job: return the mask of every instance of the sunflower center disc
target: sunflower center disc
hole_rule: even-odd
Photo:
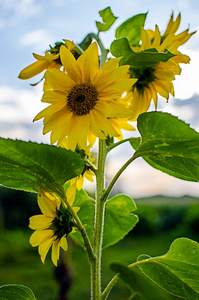
[[[67,97],[67,106],[75,115],[82,116],[88,114],[95,106],[98,100],[98,93],[95,87],[91,84],[76,84],[71,90]]]

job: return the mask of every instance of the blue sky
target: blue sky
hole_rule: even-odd
[[[32,124],[32,119],[43,107],[40,101],[42,94],[42,85],[33,88],[28,84],[38,81],[41,77],[40,75],[27,81],[17,79],[20,70],[34,61],[33,52],[41,54],[58,40],[69,39],[79,43],[88,32],[96,32],[95,20],[101,21],[97,12],[110,5],[114,14],[119,17],[115,24],[110,32],[101,34],[102,39],[107,47],[114,38],[114,29],[128,18],[136,14],[148,12],[145,28],[153,29],[156,23],[163,32],[173,10],[175,19],[180,11],[182,18],[180,32],[190,27],[190,32],[198,30],[199,0],[173,0],[161,1],[155,0],[151,1],[143,0],[114,0],[110,1],[98,0],[0,0],[0,34],[1,38],[0,57],[0,136],[49,143],[49,136],[42,136],[42,122]],[[167,175],[163,175],[149,167],[145,167],[147,171],[139,173],[141,180],[133,177],[133,181],[138,180],[136,195],[161,193],[161,186],[164,194],[188,193],[199,196],[199,189],[198,185],[177,180]],[[180,51],[191,57],[191,63],[183,67],[181,76],[176,79],[175,84],[176,98],[184,100],[199,94],[198,74],[199,64],[199,33],[196,33]],[[185,105],[180,107],[176,104],[175,99],[170,99],[169,106],[162,108],[168,110],[176,116],[180,115],[182,119],[191,123],[194,116],[194,108]],[[159,180],[160,190],[151,190],[150,184],[144,177],[147,173],[147,177],[153,176],[154,180]],[[139,184],[145,182],[144,192],[139,193]],[[118,167],[116,163],[112,163],[110,173]],[[138,174],[141,169],[139,162],[136,166]],[[127,171],[124,176],[125,181],[130,177]],[[178,193],[173,190],[172,185],[177,186]],[[199,122],[194,124],[199,131]],[[170,187],[165,189],[167,182]],[[160,183],[164,181],[164,186]]]

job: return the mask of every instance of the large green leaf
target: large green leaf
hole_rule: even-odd
[[[120,273],[120,277],[132,290],[131,298],[129,299],[142,300],[153,300],[155,299],[168,300],[167,293],[161,289],[146,277],[138,268],[139,267],[135,267],[132,269],[128,268],[127,266],[121,263],[112,263],[110,266],[113,271],[117,273]]]
[[[139,42],[141,38],[141,27],[143,27],[144,26],[147,14],[148,13],[143,13],[145,14],[138,14],[128,19],[123,23],[116,29],[115,36],[117,39],[122,37],[126,37],[129,41],[131,45],[137,45]]]
[[[150,279],[159,286],[168,292],[179,297],[184,298],[188,300],[199,300],[199,244],[196,242],[186,238],[179,238],[174,241],[171,246],[168,252],[164,255],[159,257],[151,258],[144,260],[145,256],[142,256],[138,259],[141,260],[138,266],[143,273]]]
[[[138,147],[138,139],[132,139],[131,144],[136,150],[134,156],[135,158],[141,156],[153,167],[180,179],[191,181],[199,181],[199,134],[193,129],[189,127],[189,125],[168,113],[156,112],[147,113],[141,114],[138,119],[138,129],[142,137]]]
[[[131,287],[135,294],[139,295],[141,299],[164,299],[163,294],[161,298],[157,295],[162,291],[157,289],[146,280],[148,278],[159,287],[169,293],[178,297],[189,300],[199,300],[199,244],[192,240],[185,238],[179,238],[174,241],[166,254],[162,256],[152,258],[146,255],[141,255],[136,263],[133,264],[128,267],[120,263],[115,263],[111,265],[112,270],[119,273],[121,278]],[[141,270],[142,274],[146,276],[144,279],[138,271],[138,267]]]
[[[138,221],[138,217],[132,213],[136,208],[134,201],[129,197],[125,195],[118,195],[107,201],[106,205],[105,216],[104,234],[103,243],[103,248],[107,248],[107,247],[116,243],[124,237],[135,225]],[[90,198],[82,189],[81,191],[77,192],[75,201],[74,206],[80,207],[78,215],[85,228],[90,239],[92,241],[94,215],[95,203],[94,199]],[[80,246],[84,247],[83,239],[78,231],[70,235]]]
[[[103,10],[99,11],[99,13],[103,21],[103,23],[96,21],[96,25],[99,31],[105,31],[109,30],[109,29],[113,24],[117,18],[117,16],[116,18],[112,12],[110,7],[108,7]]]
[[[103,242],[103,248],[105,248],[116,243],[124,237],[131,230],[132,230],[138,221],[138,217],[132,213],[136,210],[136,206],[134,201],[129,197],[125,195],[117,195],[106,202],[105,222]]]
[[[11,284],[7,285],[4,285],[0,287],[0,299],[3,300],[36,300],[36,299],[31,289],[25,286],[16,284]]]
[[[133,51],[131,47],[127,38],[123,37],[121,38],[113,41],[110,47],[110,50],[113,56],[118,57],[122,57],[120,61],[120,65],[129,65],[133,68],[140,68],[155,67],[161,62],[167,62],[170,58],[174,56],[175,55],[168,51],[163,52],[159,52],[154,48],[149,49],[138,52],[137,53]]]
[[[49,145],[33,143],[34,142],[27,142],[16,140],[6,139],[0,138],[0,184],[16,189],[34,192],[38,191],[42,187],[51,190],[58,194],[62,194],[62,185],[68,180],[80,174],[84,167],[83,161],[77,153],[57,147]]]

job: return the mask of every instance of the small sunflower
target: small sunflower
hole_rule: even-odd
[[[20,72],[19,77],[21,79],[27,79],[31,78],[47,69],[54,68],[60,69],[62,65],[60,58],[60,53],[59,53],[61,45],[63,45],[66,47],[74,54],[74,52],[75,44],[72,42],[68,40],[64,40],[64,44],[63,42],[59,42],[55,43],[55,46],[53,47],[50,46],[51,49],[46,51],[44,56],[39,55],[34,53],[33,54],[34,57],[37,61],[33,63],[25,68]]]
[[[67,251],[68,246],[66,237],[70,232],[74,232],[72,218],[71,214],[64,203],[60,201],[61,200],[51,193],[43,191],[38,192],[38,204],[42,213],[42,214],[30,217],[29,227],[35,231],[30,238],[30,243],[33,247],[38,246],[38,251],[41,257],[41,260],[44,264],[47,253],[52,245],[52,251],[51,255],[52,261],[56,267],[57,265],[57,261],[59,258],[60,246],[63,250]],[[70,198],[67,192],[67,198],[71,205],[75,199],[70,199]],[[74,211],[77,212],[80,208],[74,207]]]
[[[95,175],[95,173],[91,170],[90,163],[93,164],[95,160],[95,157],[92,157],[92,153],[90,151],[91,146],[89,144],[86,148],[86,150],[76,147],[75,151],[79,154],[81,155],[82,159],[86,160],[85,161],[85,165],[83,170],[81,174],[78,176],[70,180],[70,185],[67,191],[69,194],[70,192],[69,196],[70,198],[75,197],[76,191],[76,189],[80,191],[81,190],[83,186],[84,180],[85,179],[91,182],[93,182],[93,178]],[[65,138],[57,145],[59,146],[66,149],[69,149],[68,144],[68,140],[69,139]],[[92,166],[96,167],[95,165]],[[89,163],[86,162],[88,161]]]
[[[138,115],[148,110],[152,99],[156,109],[157,105],[158,94],[168,100],[170,94],[174,96],[174,91],[173,80],[175,80],[175,75],[179,75],[181,73],[181,69],[178,63],[188,63],[191,59],[187,56],[178,51],[178,47],[185,43],[195,32],[190,33],[186,30],[176,36],[176,32],[179,27],[181,18],[180,13],[175,21],[173,19],[173,13],[166,28],[166,29],[162,36],[157,25],[155,27],[155,31],[142,29],[141,34],[141,45],[132,48],[136,53],[147,49],[156,48],[160,52],[167,50],[176,55],[172,57],[166,62],[160,62],[157,66],[153,67],[139,68],[135,70],[135,74],[132,75],[139,79],[138,80],[126,96],[125,99],[130,105],[133,115],[132,120],[136,120]]]
[[[44,124],[43,135],[51,131],[51,143],[60,142],[67,136],[68,140],[68,145],[71,150],[75,150],[76,146],[82,149],[86,149],[88,138],[91,134],[104,140],[108,134],[115,137],[120,136],[108,119],[112,117],[127,118],[131,117],[131,111],[115,100],[123,94],[124,90],[129,89],[136,81],[135,77],[130,79],[128,74],[129,66],[118,66],[120,58],[115,58],[108,61],[99,69],[98,47],[94,41],[80,57],[76,60],[70,51],[65,47],[61,46],[60,53],[60,57],[66,73],[62,71],[54,69],[47,70],[45,74],[45,79],[48,84],[48,88],[43,95],[42,101],[51,104],[35,117],[34,121],[44,118]]]

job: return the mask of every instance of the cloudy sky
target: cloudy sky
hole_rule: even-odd
[[[109,1],[99,0],[0,0],[0,34],[1,38],[0,57],[0,136],[5,137],[49,143],[49,136],[42,136],[42,122],[32,123],[32,118],[44,107],[40,101],[42,94],[42,85],[33,88],[29,84],[39,81],[40,75],[27,81],[17,79],[20,70],[34,61],[33,52],[41,54],[58,40],[69,39],[79,43],[88,32],[96,32],[95,20],[101,21],[97,12],[110,5],[114,14],[119,17],[111,31],[100,35],[107,48],[114,37],[114,29],[128,18],[136,14],[148,12],[145,28],[153,29],[156,23],[163,32],[173,10],[175,19],[180,11],[182,18],[180,29],[182,31],[188,28],[191,32],[199,29],[198,17],[199,11],[199,0],[169,0],[165,1],[155,0],[151,1],[145,0],[113,0]],[[167,105],[163,99],[160,100],[162,110],[170,112],[192,125],[195,129],[199,130],[199,119],[197,115],[199,99],[198,71],[199,67],[199,33],[197,32],[180,50],[191,57],[191,64],[182,67],[182,73],[175,81],[175,99],[171,98]],[[125,192],[130,193],[135,197],[157,194],[172,195],[180,195],[187,194],[199,197],[199,184],[181,181],[153,169],[140,159],[131,166],[123,175],[118,184],[119,189],[126,188]],[[127,146],[121,150],[116,150],[109,161],[109,174],[111,177],[119,167],[131,154],[131,149]],[[115,162],[116,156],[121,158]]]

